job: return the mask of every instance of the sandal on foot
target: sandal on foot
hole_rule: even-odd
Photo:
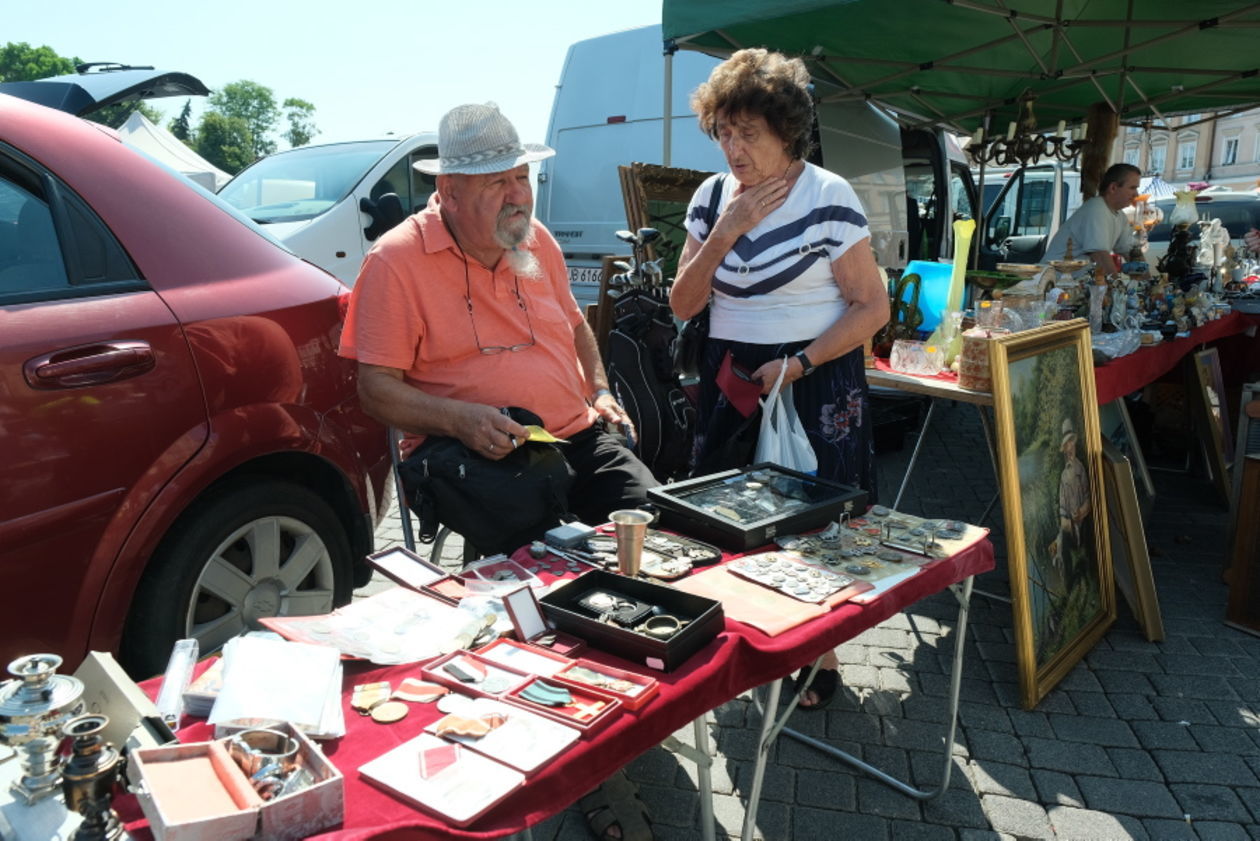
[[[806,695],[802,695],[797,704],[797,708],[803,711],[810,712],[820,710],[826,707],[832,700],[838,687],[839,670],[820,668],[806,691]],[[810,667],[804,667],[798,673],[793,682],[794,693],[799,693],[810,672]],[[809,692],[813,692],[818,698],[817,703],[807,704],[806,699]]]
[[[638,788],[626,775],[624,770],[619,770],[600,786],[582,798],[578,804],[593,835],[601,841],[655,841],[647,808],[638,795]]]

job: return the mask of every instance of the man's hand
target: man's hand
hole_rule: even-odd
[[[466,403],[463,409],[463,417],[458,438],[467,448],[490,460],[502,459],[527,440],[528,432],[523,426],[501,412],[498,408],[484,404]]]
[[[591,403],[601,418],[614,428],[621,428],[628,438],[633,439],[635,435],[634,427],[628,415],[612,394],[607,392],[599,394]]]

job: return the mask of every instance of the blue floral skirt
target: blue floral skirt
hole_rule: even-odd
[[[792,386],[794,405],[819,461],[818,476],[865,490],[872,504],[876,501],[877,486],[869,396],[861,347],[817,367],[813,374],[795,381]],[[750,459],[760,426],[760,410],[747,420],[729,402],[716,385],[716,374],[727,351],[731,350],[735,362],[750,371],[773,359],[792,355],[810,342],[792,342],[774,345],[754,344],[711,338],[706,342],[700,374],[698,413],[692,460],[697,472],[707,473],[744,465]]]

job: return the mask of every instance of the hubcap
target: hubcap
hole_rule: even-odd
[[[272,616],[321,614],[333,610],[335,579],[332,561],[327,547],[316,531],[300,520],[288,517],[263,517],[245,524],[226,538],[204,562],[187,609],[184,635],[198,639],[201,652],[216,650],[228,640],[246,631],[260,628],[259,619]]]

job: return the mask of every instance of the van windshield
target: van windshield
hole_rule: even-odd
[[[259,224],[305,221],[321,215],[347,196],[364,176],[398,141],[382,140],[299,148],[266,157],[241,172],[218,193],[220,197]]]

